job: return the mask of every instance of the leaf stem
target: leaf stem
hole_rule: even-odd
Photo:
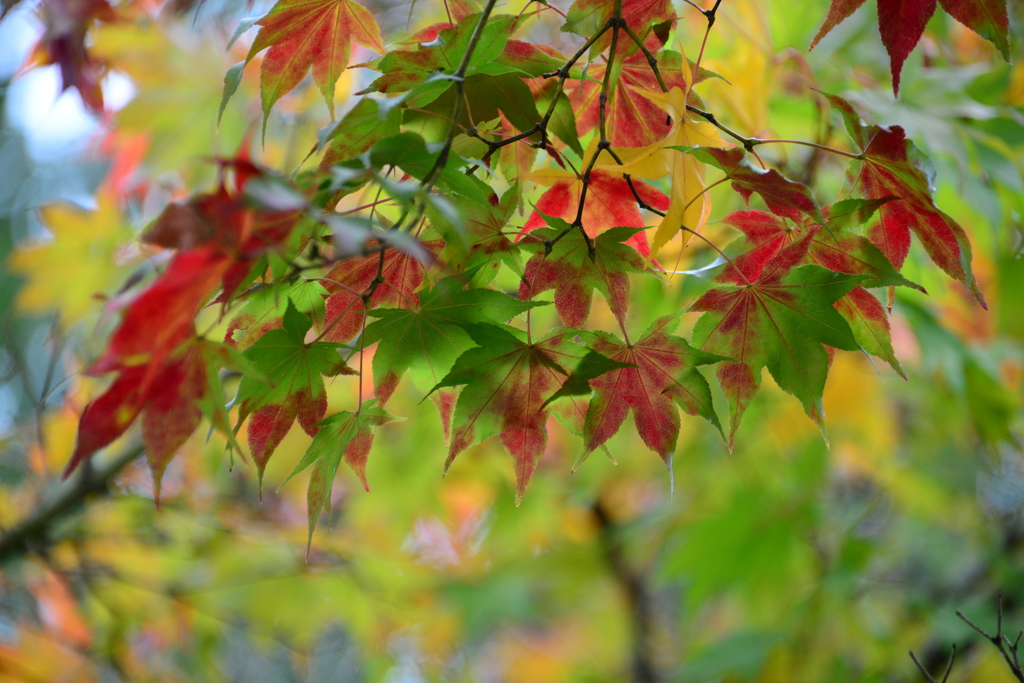
[[[474,28],[461,61],[453,75],[457,91],[454,101],[452,112],[444,144],[433,166],[421,183],[421,187],[426,193],[431,190],[445,167],[455,135],[458,120],[461,114],[465,92],[465,74],[488,20],[497,0],[488,0]]]
[[[733,260],[728,257],[720,248],[705,236],[681,224],[680,229],[690,233],[696,236],[702,240],[715,250],[740,276],[748,286],[753,286],[753,284],[736,264]]]
[[[863,154],[856,154],[821,144],[813,142],[790,139],[769,139],[749,138],[749,142],[754,146],[765,144],[791,144],[800,145],[817,149],[852,159],[859,160],[863,158]]]

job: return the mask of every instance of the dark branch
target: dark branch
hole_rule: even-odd
[[[112,478],[143,453],[142,445],[134,445],[108,459],[98,462],[96,458],[85,461],[74,476],[58,485],[45,501],[26,519],[0,539],[0,565],[23,555],[44,550],[57,541],[52,532],[54,526],[64,518],[79,509],[90,496],[108,494]]]

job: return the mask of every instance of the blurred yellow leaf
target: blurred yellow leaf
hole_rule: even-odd
[[[20,309],[27,312],[43,312],[58,308],[65,323],[72,322],[100,309],[100,305],[94,295],[108,293],[116,281],[115,254],[118,248],[129,236],[113,197],[102,191],[97,197],[97,209],[89,211],[63,204],[49,205],[40,210],[42,221],[52,232],[53,240],[48,243],[29,246],[14,253],[10,263],[12,270],[26,278],[27,282],[19,291],[16,302]]]

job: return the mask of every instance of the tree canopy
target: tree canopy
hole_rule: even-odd
[[[1003,0],[820,3],[800,10],[759,0],[576,0],[569,2],[282,0],[273,3],[47,0],[36,7],[5,0],[0,28],[33,40],[4,92],[2,175],[3,349],[0,567],[0,672],[25,680],[339,680],[664,681],[941,679],[950,645],[984,639],[987,621],[1024,622],[1020,602],[1020,381],[1024,374],[1021,250],[1024,71],[1014,62],[1016,18]],[[91,131],[59,154],[32,149],[46,122],[16,121],[47,75]],[[971,648],[954,670],[974,680],[1020,679],[1015,644],[994,638],[1000,649]]]

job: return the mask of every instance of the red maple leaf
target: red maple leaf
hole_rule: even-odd
[[[245,149],[248,143],[244,141],[238,154],[232,159],[219,159],[219,183],[216,191],[196,195],[186,200],[169,204],[142,236],[144,242],[169,249],[190,250],[209,247],[217,250],[232,261],[223,273],[221,302],[229,302],[250,272],[255,261],[269,250],[278,246],[290,235],[301,214],[299,210],[271,210],[254,208],[246,196],[246,185],[251,180],[272,178],[270,173],[250,161]],[[233,171],[233,183],[228,185],[227,170]]]
[[[629,412],[633,412],[635,426],[645,444],[661,456],[670,469],[680,426],[679,416],[674,402],[690,414],[702,416],[720,428],[712,403],[710,387],[695,367],[729,359],[691,347],[684,339],[671,334],[678,325],[682,311],[657,319],[635,343],[624,342],[611,334],[603,332],[585,333],[593,350],[615,361],[635,366],[612,370],[590,381],[596,394],[587,412],[584,428],[584,457],[603,444],[618,431]]]
[[[170,205],[142,238],[163,247],[178,249],[165,270],[150,286],[135,295],[118,297],[116,304],[123,309],[121,320],[100,357],[88,368],[88,374],[120,373],[108,390],[87,407],[80,423],[77,446],[65,473],[66,477],[79,463],[121,435],[142,413],[143,438],[159,494],[159,478],[173,454],[198,425],[200,405],[213,385],[207,343],[196,338],[194,320],[200,309],[221,285],[227,298],[251,269],[253,260],[289,235],[299,212],[265,212],[247,207],[240,197],[246,181],[264,173],[243,156],[222,163],[221,184],[215,193],[199,195],[188,202]],[[235,168],[236,191],[229,191],[222,173],[228,165]],[[216,427],[226,428],[226,419],[215,403],[209,407]]]
[[[264,131],[267,115],[275,102],[296,87],[311,67],[314,80],[320,89],[334,119],[334,93],[337,80],[348,66],[352,40],[382,55],[386,52],[376,21],[368,10],[353,0],[280,0],[258,23],[261,28],[246,58],[247,63],[259,52],[269,47],[261,68],[261,95],[264,113]]]
[[[919,41],[938,4],[953,17],[996,45],[1006,60],[1010,61],[1009,38],[1009,24],[1006,0],[915,0],[878,0],[878,25],[883,43],[890,57],[894,93],[898,94],[902,67],[910,53]],[[826,19],[811,43],[811,49],[828,33],[863,4],[865,0],[832,0]]]
[[[192,330],[191,338],[160,362],[126,366],[103,394],[87,405],[80,419],[75,449],[64,473],[65,478],[86,459],[121,436],[141,414],[142,442],[153,475],[156,503],[160,504],[161,482],[164,471],[179,449],[198,427],[202,415],[205,411],[218,428],[226,431],[228,426],[216,368],[225,364],[225,347],[197,338]]]
[[[116,20],[116,15],[106,0],[48,0],[41,6],[41,15],[44,25],[44,33],[35,49],[35,59],[42,64],[55,64],[59,66],[62,82],[62,91],[72,87],[77,88],[85,105],[94,111],[100,112],[104,109],[101,82],[106,73],[106,66],[101,62],[95,61],[86,48],[86,34],[95,21],[108,22]]]
[[[957,222],[936,207],[932,198],[931,179],[933,172],[927,157],[907,138],[903,127],[866,125],[849,102],[838,96],[826,95],[832,104],[842,115],[851,136],[861,148],[861,166],[856,175],[858,184],[868,199],[877,200],[896,197],[879,208],[880,221],[869,230],[869,237],[881,250],[897,269],[901,268],[909,250],[911,233],[916,234],[932,261],[949,275],[963,284],[984,308],[988,308],[971,270],[972,250],[966,232]]]
[[[775,169],[766,170],[754,166],[746,157],[746,152],[740,147],[728,148],[698,147],[691,151],[697,158],[724,171],[732,186],[748,203],[751,195],[755,192],[761,197],[770,211],[781,216],[785,216],[795,221],[800,221],[803,213],[811,216],[820,222],[823,221],[820,209],[810,189],[801,183],[787,179]]]
[[[322,282],[330,294],[326,301],[323,340],[344,343],[356,336],[362,328],[366,310],[362,298],[377,275],[380,259],[378,254],[343,260],[324,276]],[[422,261],[397,249],[388,249],[385,253],[382,274],[383,282],[379,284],[367,303],[371,309],[383,305],[406,308],[415,306],[418,302],[416,291],[423,280],[425,269]],[[421,243],[430,254],[438,255],[446,244],[442,239]]]
[[[591,175],[582,216],[582,225],[589,237],[595,237],[604,231],[614,227],[645,227],[636,198],[623,178],[595,169]],[[524,225],[524,231],[529,231],[546,225],[544,215],[560,218],[570,223],[576,220],[583,183],[576,174],[558,170],[546,170],[531,173],[529,179],[551,186],[536,203],[536,209]],[[653,208],[663,211],[668,209],[670,199],[660,191],[644,182],[634,179],[633,184],[642,200]],[[645,257],[650,256],[650,249],[644,232],[638,232],[626,241]]]

